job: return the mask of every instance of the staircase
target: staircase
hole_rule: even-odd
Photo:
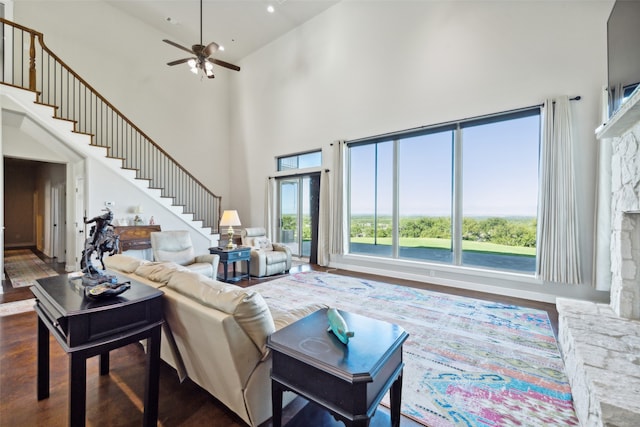
[[[210,191],[52,52],[44,45],[43,34],[7,20],[0,18],[0,29],[3,40],[0,82],[15,102],[32,113],[32,117],[61,140],[86,157],[94,158],[145,192],[203,235],[210,238],[218,233],[218,226],[221,214],[221,198]],[[29,45],[27,56],[24,48]]]

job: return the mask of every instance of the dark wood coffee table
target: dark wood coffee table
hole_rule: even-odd
[[[391,407],[391,424],[395,427],[399,426],[403,365],[402,346],[408,335],[401,326],[347,312],[340,312],[355,335],[347,345],[342,344],[333,333],[328,332],[327,309],[322,309],[276,332],[269,337],[267,344],[272,350],[272,385],[273,427],[282,427],[282,395],[284,391],[291,391],[327,409],[335,418],[344,422],[348,426],[367,426],[386,392],[390,389]]]
[[[36,299],[35,311],[38,315],[38,341],[37,398],[41,400],[49,397],[49,331],[69,356],[69,426],[84,426],[86,411],[86,358],[100,355],[100,375],[106,375],[109,371],[109,351],[147,338],[147,348],[143,426],[157,426],[158,413],[161,326],[163,322],[161,297],[163,292],[139,282],[131,281],[131,288],[119,296],[98,300],[84,298],[84,288],[79,279],[71,279],[67,274],[38,280],[36,285],[30,288]]]

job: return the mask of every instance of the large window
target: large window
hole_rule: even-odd
[[[349,143],[349,195],[350,237],[349,252],[354,253],[520,272],[533,274],[535,270],[538,157],[540,138],[540,108],[531,109],[495,115],[373,139]]]
[[[321,151],[310,152],[286,156],[277,157],[277,170],[282,171],[315,167],[320,167],[322,163],[322,158]]]
[[[392,256],[392,245],[393,227],[392,223],[393,193],[392,189],[393,181],[393,141],[385,141],[376,143],[352,147],[350,151],[352,158],[357,159],[351,163],[351,232],[350,251],[369,253],[386,256]]]

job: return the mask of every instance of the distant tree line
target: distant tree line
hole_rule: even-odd
[[[293,214],[284,214],[281,218],[281,230],[297,230],[297,215]],[[311,240],[311,218],[307,215],[303,216],[302,230],[302,234],[303,240]]]
[[[504,245],[526,247],[536,247],[536,218],[504,218],[498,217],[480,218],[464,217],[463,222],[463,230],[462,239],[470,241],[487,242]],[[428,238],[451,239],[451,221],[449,217],[419,217],[415,218],[401,218],[399,234],[400,238]],[[353,216],[351,223],[351,237],[374,237],[374,218],[370,216],[363,216],[359,217]],[[392,237],[391,217],[379,217],[377,221],[377,238]]]

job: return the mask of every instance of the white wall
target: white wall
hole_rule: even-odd
[[[230,72],[220,68],[214,80],[203,80],[189,72],[186,67],[170,67],[166,65],[168,61],[181,58],[181,51],[162,42],[167,36],[131,17],[102,1],[59,1],[17,0],[15,5],[13,21],[43,33],[46,45],[116,107],[214,193],[223,197],[223,206],[228,199],[229,187],[227,179],[229,167],[229,116],[228,105]]]
[[[117,220],[124,218],[132,219],[135,215],[134,208],[139,205],[143,207],[145,223],[148,223],[149,217],[154,216],[155,224],[160,225],[163,231],[174,230],[190,230],[196,254],[200,255],[208,253],[208,248],[212,246],[212,242],[195,229],[191,229],[174,214],[168,211],[166,207],[157,202],[140,189],[132,185],[126,180],[105,166],[100,162],[93,159],[87,159],[87,180],[85,199],[87,209],[86,216],[90,219],[103,213],[106,201],[115,202],[115,206],[111,209],[114,213],[114,224],[118,225]],[[149,250],[147,253],[135,253],[129,255],[150,259],[152,255]],[[89,233],[90,225],[88,225],[85,235]]]
[[[241,61],[242,71],[234,83],[231,155],[241,163],[230,170],[238,189],[231,197],[232,205],[239,210],[245,225],[263,224],[265,178],[275,172],[275,156],[322,148],[325,165],[330,168],[329,144],[336,139],[352,139],[539,104],[546,98],[561,95],[582,95],[582,101],[573,103],[576,177],[583,276],[585,283],[591,283],[596,159],[596,141],[593,130],[599,125],[600,90],[606,81],[606,21],[613,2],[559,1],[550,2],[532,1],[343,1],[310,21]]]

